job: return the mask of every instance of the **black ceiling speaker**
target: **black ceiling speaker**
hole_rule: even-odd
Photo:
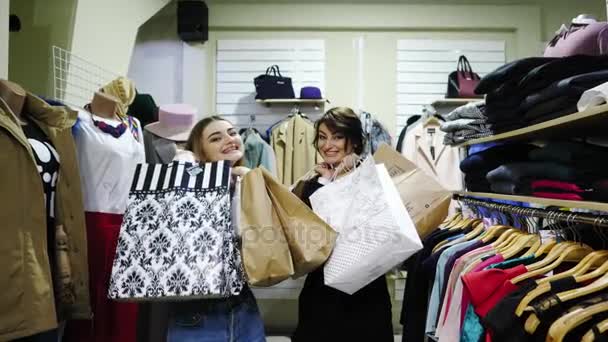
[[[208,8],[204,1],[189,0],[177,1],[178,9],[177,8],[178,34],[183,41],[190,42],[206,42],[208,39]]]
[[[11,14],[9,17],[9,32],[19,32],[21,29],[21,22],[18,16],[16,15]]]

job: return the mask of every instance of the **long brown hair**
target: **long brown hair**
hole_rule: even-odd
[[[232,124],[232,122],[222,117],[217,115],[213,115],[205,118],[201,120],[195,125],[191,131],[185,146],[185,149],[194,153],[195,156],[201,161],[206,161],[206,159],[203,150],[203,140],[202,138],[204,129],[213,122],[218,121],[224,121]],[[241,166],[245,163],[242,157],[241,159],[233,164],[233,166]]]

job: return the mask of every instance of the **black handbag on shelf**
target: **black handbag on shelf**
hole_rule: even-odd
[[[295,93],[292,84],[291,78],[282,76],[279,69],[278,65],[273,65],[267,68],[266,73],[258,76],[254,79],[254,83],[256,90],[256,99],[291,99],[295,98]]]

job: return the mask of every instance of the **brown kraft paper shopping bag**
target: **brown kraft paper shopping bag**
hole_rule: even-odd
[[[249,284],[256,286],[271,286],[277,284],[293,275],[294,269],[289,247],[283,231],[281,222],[267,192],[262,170],[258,168],[247,173],[243,178],[241,184],[241,208],[239,225],[242,239],[242,257]]]
[[[384,164],[400,194],[402,200],[414,222],[420,238],[423,238],[436,229],[444,220],[447,216],[452,196],[451,192],[445,189],[435,180],[398,152],[386,144],[382,144],[373,156],[377,164]]]
[[[337,237],[337,233],[286,187],[277,182],[268,171],[262,170],[268,194],[280,221],[291,252],[295,271],[294,278],[302,276],[313,271],[325,263],[332,251]]]

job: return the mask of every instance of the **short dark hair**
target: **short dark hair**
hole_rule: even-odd
[[[344,134],[346,141],[352,145],[354,153],[361,155],[364,150],[365,139],[361,121],[355,112],[351,108],[345,107],[334,107],[326,112],[322,117],[315,122],[315,135],[313,143],[316,149],[318,150],[319,128],[321,124],[325,124],[330,131]]]

